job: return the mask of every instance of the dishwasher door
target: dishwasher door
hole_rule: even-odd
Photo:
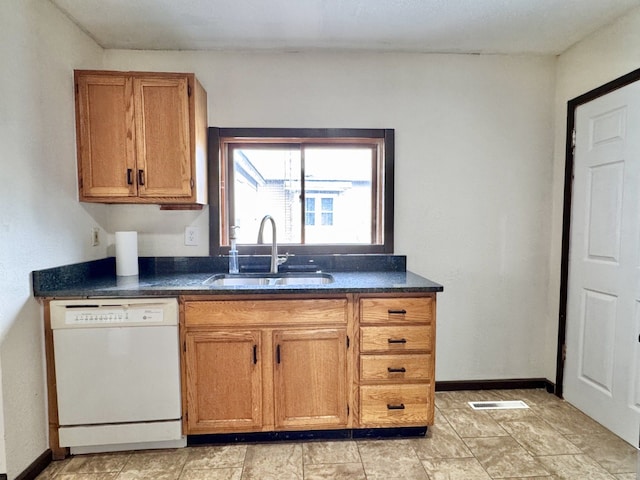
[[[75,300],[51,302],[51,312],[58,407],[60,445],[73,447],[170,441],[181,439],[181,397],[177,301],[173,299],[150,300],[146,299],[115,300]]]
[[[63,426],[150,421],[177,419],[181,416],[177,326],[151,326],[147,327],[125,327],[54,330],[54,342],[59,414],[59,424]]]

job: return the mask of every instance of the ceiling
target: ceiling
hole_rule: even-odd
[[[460,53],[506,53],[560,54],[577,41],[640,5],[640,0],[50,0],[101,46],[110,49],[189,50],[276,50],[280,51],[329,50]]]

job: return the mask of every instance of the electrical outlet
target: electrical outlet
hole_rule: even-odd
[[[100,228],[98,227],[93,227],[91,233],[91,245],[94,246],[99,246],[100,242]]]
[[[189,226],[185,228],[185,235],[184,244],[188,246],[195,246],[199,245],[199,228],[197,227]]]

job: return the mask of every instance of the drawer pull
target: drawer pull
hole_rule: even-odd
[[[407,370],[403,367],[397,368],[388,367],[388,372],[391,373],[405,373],[406,371]]]
[[[406,338],[396,339],[389,338],[388,341],[389,344],[406,344],[407,342]]]
[[[257,358],[257,345],[253,345],[253,364],[257,364],[258,359]]]
[[[405,309],[400,309],[396,310],[390,309],[388,311],[389,314],[395,314],[404,315],[407,313]]]
[[[388,410],[404,410],[405,408],[404,404],[402,403],[398,405],[387,404],[387,406]]]

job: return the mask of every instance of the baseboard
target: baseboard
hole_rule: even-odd
[[[555,393],[555,384],[547,379],[541,378],[534,378],[532,379],[512,379],[490,380],[474,380],[452,381],[436,381],[435,387],[436,391],[480,390],[511,389],[536,389],[545,388],[548,393]]]
[[[17,476],[15,480],[33,480],[51,463],[52,459],[52,453],[50,449],[48,449],[44,452],[33,462],[22,473]],[[4,476],[0,476],[0,480],[7,480],[7,476],[5,474]]]

